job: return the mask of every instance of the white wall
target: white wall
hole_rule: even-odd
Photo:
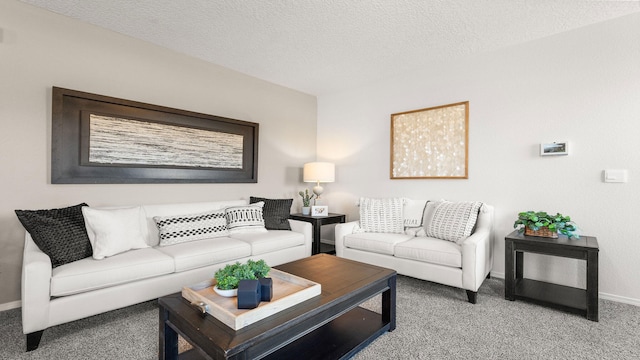
[[[293,197],[303,186],[300,175],[302,164],[315,159],[316,143],[316,98],[173,52],[12,0],[2,0],[0,4],[0,286],[0,309],[20,305],[20,277],[24,231],[14,213],[13,209],[40,209],[66,206],[86,202],[91,206],[201,201],[247,198],[252,195],[271,197]],[[59,87],[260,123],[259,150],[259,180],[257,184],[73,185],[50,185],[51,110],[51,86]]]
[[[356,199],[361,196],[379,197],[398,196],[433,199],[478,200],[494,205],[496,210],[493,275],[504,275],[504,236],[511,232],[518,211],[539,210],[568,214],[578,223],[583,233],[597,237],[600,245],[600,290],[602,297],[640,304],[640,283],[636,276],[640,271],[640,245],[636,218],[640,212],[640,43],[640,13],[548,38],[456,61],[428,64],[412,73],[351,91],[318,97],[318,158],[336,162],[337,182],[327,185],[325,198],[332,211],[346,212],[350,219],[357,219]],[[470,104],[469,180],[389,180],[390,114],[468,100]],[[562,284],[585,287],[585,266],[584,261],[525,255],[525,276],[556,281]],[[538,155],[540,142],[570,141],[570,156],[542,157]],[[629,169],[630,181],[625,184],[602,183],[603,169]]]

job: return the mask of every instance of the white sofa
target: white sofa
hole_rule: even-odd
[[[358,231],[359,225],[358,221],[335,225],[335,244],[337,256],[394,269],[400,274],[455,287],[465,289],[470,303],[476,303],[477,291],[491,271],[493,260],[492,256],[493,220],[494,210],[492,206],[484,204],[480,208],[474,230],[471,235],[456,242],[426,236],[422,231],[416,236],[416,229],[402,233],[379,233]],[[426,206],[422,228],[427,229],[438,202],[429,201]]]
[[[310,223],[289,220],[291,230],[271,230],[261,233],[245,233],[187,242],[168,246],[159,246],[159,232],[153,219],[154,216],[169,216],[200,213],[232,206],[247,205],[247,200],[161,205],[143,205],[141,214],[142,227],[147,229],[146,242],[150,247],[128,251],[99,260],[90,257],[52,268],[51,260],[34,242],[28,232],[26,233],[22,273],[22,313],[23,331],[27,336],[27,351],[37,348],[44,330],[49,327],[138,303],[181,291],[183,286],[193,284],[212,278],[216,270],[230,263],[252,259],[264,259],[268,265],[273,266],[310,256],[312,245],[312,228]]]

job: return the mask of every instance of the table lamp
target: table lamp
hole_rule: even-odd
[[[313,191],[316,196],[316,201],[320,199],[320,196],[323,192],[323,188],[319,183],[329,183],[335,181],[335,164],[326,162],[313,162],[304,164],[303,173],[303,182],[315,182],[316,186],[313,187]]]

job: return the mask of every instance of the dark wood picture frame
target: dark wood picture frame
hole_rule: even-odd
[[[61,88],[52,87],[52,133],[51,184],[127,183],[257,183],[259,123],[255,123],[143,103]],[[107,150],[99,157],[90,155],[96,150],[91,141],[98,143],[98,137],[91,127],[97,127],[94,119],[106,119],[104,128],[108,130]],[[135,139],[128,140],[125,128],[119,129],[118,122],[133,125],[128,133],[132,136],[143,135],[144,140],[137,144]],[[226,139],[229,143],[217,143],[216,139]],[[119,158],[119,153],[127,155]],[[228,150],[221,153],[219,149]]]
[[[456,103],[399,113],[391,114],[391,127],[390,131],[391,139],[390,179],[468,179],[469,109],[469,101]]]

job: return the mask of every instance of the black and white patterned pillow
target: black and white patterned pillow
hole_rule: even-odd
[[[425,228],[427,236],[455,242],[459,242],[470,236],[475,226],[479,211],[482,205],[482,202],[457,202],[441,201],[434,204],[435,208],[428,216],[425,220]]]
[[[157,216],[153,218],[159,231],[160,242],[160,246],[172,245],[185,242],[210,238],[228,236],[229,232],[227,226],[225,214],[225,209],[195,214],[177,216],[163,217]]]
[[[72,207],[44,210],[15,210],[16,215],[22,224],[29,233],[39,249],[51,258],[52,268],[92,256],[92,248],[88,237],[82,212],[82,207],[87,206],[86,202]]]
[[[360,211],[360,227],[366,232],[389,233],[404,233],[403,210],[404,198],[388,198],[382,199],[364,198],[360,198],[359,203]]]
[[[234,206],[226,208],[225,211],[227,226],[231,234],[257,232],[267,232],[263,216],[263,210],[264,202],[259,202],[244,206]]]

